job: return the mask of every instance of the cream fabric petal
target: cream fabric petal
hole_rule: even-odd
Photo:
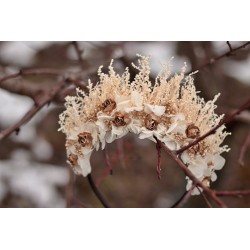
[[[90,157],[92,152],[88,153],[90,154],[84,155],[84,157],[79,157],[78,159],[78,163],[80,167],[81,174],[85,177],[91,172]]]
[[[152,113],[153,113],[157,116],[160,116],[164,114],[166,109],[166,107],[165,106],[161,106],[155,105],[145,104],[144,111],[149,114]]]

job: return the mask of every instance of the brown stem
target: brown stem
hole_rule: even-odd
[[[91,187],[91,188],[95,194],[98,199],[102,204],[105,208],[109,208],[108,204],[107,203],[98,189],[95,184],[90,173],[89,175],[88,173],[87,178],[89,183]]]

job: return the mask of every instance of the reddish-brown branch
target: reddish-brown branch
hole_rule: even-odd
[[[180,199],[175,202],[174,205],[171,206],[171,208],[179,208],[183,206],[189,199],[191,196],[191,194],[193,190],[193,189],[197,186],[193,184],[189,191],[184,191],[186,192],[182,195]]]
[[[157,172],[158,178],[160,181],[161,177],[161,146],[159,142],[158,144],[158,140],[156,144],[157,156]]]
[[[244,161],[245,151],[246,153],[248,146],[249,148],[250,142],[250,131],[244,142],[241,148],[240,152],[239,159],[238,161],[241,166],[244,166]]]
[[[207,187],[195,177],[192,173],[183,162],[179,159],[177,155],[170,150],[166,145],[157,139],[157,140],[165,151],[172,157],[181,168],[184,172],[190,179],[193,183],[193,185],[197,185],[201,187],[204,191],[205,192],[221,207],[227,207],[224,203],[224,202],[219,199],[215,193],[211,189]]]
[[[244,110],[250,107],[250,99],[242,105],[239,109],[230,115],[229,116],[225,116],[216,126],[202,136],[197,139],[194,141],[176,151],[176,154],[179,154],[191,147],[195,145],[206,138],[207,137],[215,133],[217,129],[223,125],[228,123],[232,121],[234,118],[236,116]]]
[[[209,208],[213,208],[211,204],[204,193],[202,192],[201,191],[199,188],[198,189],[204,200]]]
[[[250,44],[250,42],[248,42],[244,43],[244,44],[233,49],[230,44],[231,49],[229,49],[229,51],[217,57],[213,58],[212,58],[207,62],[200,66],[195,69],[193,69],[189,72],[186,74],[189,74],[198,70],[200,71],[207,67],[207,66],[212,65],[216,62],[224,58],[224,57],[228,57],[231,56],[237,52],[237,51],[242,49],[246,47]]]
[[[99,190],[96,186],[92,178],[91,174],[88,174],[87,177],[89,183],[91,188],[95,194],[98,199],[102,204],[105,208],[109,208],[109,206],[102,195]]]
[[[232,191],[215,191],[215,194],[218,196],[229,196],[240,197],[248,195],[250,195],[250,190],[234,190]]]

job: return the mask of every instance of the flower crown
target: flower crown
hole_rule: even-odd
[[[103,73],[100,66],[98,73],[100,82],[94,86],[89,80],[88,86],[89,90],[88,94],[77,88],[77,96],[67,96],[65,105],[66,109],[59,117],[60,129],[66,136],[66,146],[68,162],[77,175],[87,176],[91,171],[90,157],[94,149],[105,148],[106,143],[110,143],[124,136],[130,132],[138,135],[140,139],[148,139],[156,142],[155,137],[172,150],[177,150],[193,141],[218,124],[223,117],[213,113],[216,107],[215,102],[220,94],[216,95],[213,100],[206,102],[198,96],[193,81],[192,75],[185,77],[186,67],[183,67],[181,73],[170,78],[169,66],[165,65],[152,84],[150,80],[150,74],[149,57],[138,55],[138,66],[132,65],[139,72],[131,83],[128,67],[121,77],[115,72],[111,61],[108,74]],[[228,133],[224,131],[225,126],[221,126],[216,132],[185,151],[181,155],[181,159],[195,176],[207,186],[217,178],[214,170],[220,170],[226,162],[220,153],[229,151],[228,146],[220,146]],[[192,187],[192,181],[187,177],[187,191]],[[192,191],[192,194],[200,194],[197,188]]]

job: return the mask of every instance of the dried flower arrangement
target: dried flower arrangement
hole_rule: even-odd
[[[89,92],[88,94],[77,88],[77,96],[67,96],[65,105],[66,109],[59,117],[60,129],[66,136],[66,146],[68,162],[76,174],[86,176],[91,172],[90,157],[94,149],[105,148],[105,144],[120,138],[130,132],[138,135],[140,139],[149,139],[156,142],[155,137],[172,150],[177,150],[193,141],[208,131],[219,123],[223,117],[214,113],[216,107],[215,102],[220,94],[215,96],[213,100],[205,102],[203,98],[199,97],[195,88],[192,75],[185,77],[185,66],[180,73],[170,78],[170,68],[166,64],[156,78],[153,86],[150,80],[150,74],[149,57],[139,55],[138,66],[132,65],[139,72],[131,83],[128,68],[121,77],[115,72],[111,62],[108,74],[102,73],[100,66],[98,73],[101,81],[94,86],[89,80]],[[223,124],[216,132],[182,153],[180,157],[197,179],[207,186],[217,178],[215,170],[220,170],[226,162],[220,153],[230,151],[227,146],[220,145],[229,133],[224,131],[225,127]],[[192,181],[187,177],[187,191],[192,187]],[[195,188],[191,194],[200,194],[199,190]]]

